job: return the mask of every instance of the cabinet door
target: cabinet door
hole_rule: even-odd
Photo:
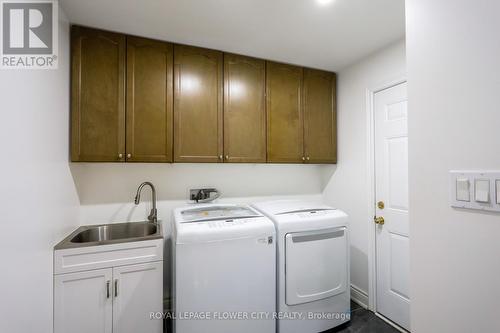
[[[72,143],[72,161],[124,161],[125,145],[125,36],[119,34],[79,27],[73,27],[72,34]]]
[[[232,54],[224,54],[224,153],[226,162],[266,162],[266,123],[265,100],[265,61]]]
[[[336,135],[336,74],[312,69],[304,69],[304,131],[305,151],[306,161],[309,163],[336,163],[337,154]]]
[[[271,62],[267,62],[267,132],[268,162],[283,162],[294,163],[303,161],[303,117],[301,95],[302,97],[302,68],[289,65]]]
[[[56,275],[54,279],[54,332],[57,333],[112,333],[112,296],[111,291],[112,273],[112,269],[102,269],[75,273]]]
[[[172,122],[173,94],[173,48],[172,44],[135,37],[127,37],[127,93],[126,116],[126,149],[128,162],[172,162],[172,145],[173,135]]]
[[[130,265],[113,268],[113,295],[114,299],[113,306],[113,333],[161,333],[163,328],[163,324],[162,320],[150,319],[150,312],[163,312],[163,262],[153,262],[144,264]]]
[[[181,45],[174,45],[174,52],[174,162],[215,162],[222,161],[222,70],[223,61],[222,52]]]

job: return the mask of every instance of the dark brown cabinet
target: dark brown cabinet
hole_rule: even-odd
[[[73,27],[71,48],[72,54],[72,121],[71,160],[76,161],[125,161],[125,54],[126,40],[124,35],[79,27]]]
[[[71,36],[72,80],[71,95],[71,160],[77,162],[214,162],[249,163],[337,163],[336,84],[335,73],[268,61],[196,47],[181,45],[81,27],[73,26]]]
[[[174,162],[223,162],[223,145],[222,134],[223,126],[222,83],[223,56],[222,52],[182,45],[175,45],[174,52]]]
[[[264,60],[261,60],[233,54],[224,54],[224,162],[243,162],[266,163],[266,123],[265,90],[266,65]]]
[[[146,39],[134,37],[127,37],[127,82],[126,115],[126,157],[129,162],[172,162],[173,136],[173,48],[172,44]]]
[[[303,163],[336,163],[337,156],[336,131],[336,77],[334,73],[276,63],[268,62],[267,67],[267,74],[268,154],[268,162]]]
[[[304,157],[303,146],[303,114],[302,101],[303,69],[300,67],[272,62],[267,62],[267,162],[293,163],[302,162]]]
[[[307,163],[336,163],[337,155],[336,134],[336,75],[333,73],[311,69],[304,69],[304,92],[303,96],[304,104],[304,153]]]

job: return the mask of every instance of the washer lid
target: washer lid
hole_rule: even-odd
[[[190,244],[255,238],[259,242],[264,242],[267,244],[269,237],[274,237],[275,233],[275,227],[271,220],[247,205],[241,204],[205,204],[201,205],[197,204],[191,206],[178,208],[174,210],[174,234],[175,244]]]
[[[257,217],[261,217],[262,215],[248,206],[244,205],[211,205],[207,206],[184,209],[179,212],[179,222],[182,223],[197,222],[232,219],[239,219]]]
[[[289,200],[288,200],[278,200],[274,201],[255,203],[253,206],[269,215],[281,215],[302,213],[306,213],[326,211],[331,211],[336,209],[336,208],[326,205],[318,201]]]

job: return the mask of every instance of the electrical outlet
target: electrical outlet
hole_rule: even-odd
[[[219,197],[219,192],[217,189],[213,188],[203,188],[201,189],[190,189],[189,193],[189,199],[198,202],[209,202]]]

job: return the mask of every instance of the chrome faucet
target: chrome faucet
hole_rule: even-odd
[[[150,182],[143,182],[138,188],[137,193],[135,197],[135,203],[137,206],[140,202],[140,198],[141,192],[144,186],[147,185],[151,187],[152,195],[152,208],[148,217],[148,220],[152,223],[158,224],[157,223],[157,219],[156,198],[156,191],[154,185]]]

